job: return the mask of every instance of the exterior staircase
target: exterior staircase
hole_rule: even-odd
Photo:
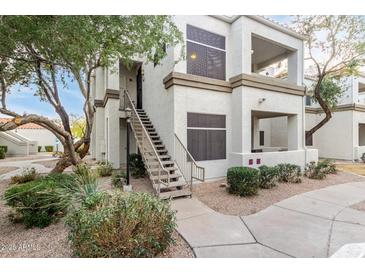
[[[204,181],[204,168],[198,166],[195,162],[183,157],[179,157],[179,161],[172,159],[147,114],[143,109],[136,109],[134,103],[131,99],[127,91],[125,91],[125,96],[124,100],[125,104],[125,109],[129,108],[131,112],[130,119],[130,124],[136,140],[150,180],[157,196],[163,199],[167,199],[184,196],[192,196],[192,185],[193,179],[196,179]],[[184,155],[190,155],[184,146]],[[179,142],[180,146],[182,145],[180,140],[174,140]],[[198,176],[193,176],[194,174],[198,174]],[[182,160],[186,162],[185,164]]]

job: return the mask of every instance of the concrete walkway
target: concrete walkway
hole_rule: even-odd
[[[225,215],[215,212],[196,199],[180,199],[172,201],[172,206],[177,212],[178,231],[192,247],[197,257],[329,257],[345,244],[365,242],[365,212],[352,209],[348,206],[365,200],[365,181],[332,186],[294,196],[273,205],[255,214],[241,217]]]
[[[34,168],[40,173],[47,173],[51,171],[51,168],[48,168],[43,165],[37,163],[37,162],[42,161],[49,161],[57,159],[51,156],[46,156],[43,158],[39,158],[30,160],[8,161],[1,161],[0,163],[0,167],[17,167],[18,169],[12,171],[2,175],[0,175],[0,180],[3,180],[11,178],[13,176],[21,174],[25,169],[30,168]]]

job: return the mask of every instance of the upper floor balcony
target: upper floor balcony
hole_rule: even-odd
[[[258,16],[234,16],[227,18],[220,16],[177,16],[175,19],[179,29],[183,32],[185,40],[186,59],[175,64],[173,71],[226,81],[233,77],[243,74],[258,74],[262,76],[276,78],[299,86],[303,85],[303,37],[289,29]],[[176,60],[181,48],[177,47],[174,52]]]

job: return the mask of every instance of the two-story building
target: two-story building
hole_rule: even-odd
[[[365,152],[365,75],[352,76],[342,79],[341,84],[343,92],[338,101],[337,107],[333,111],[331,120],[316,132],[307,142],[308,147],[312,147],[318,149],[320,157],[356,161],[360,159]],[[325,115],[318,104],[314,103],[308,98],[306,105],[306,129],[308,130],[313,126],[323,119]],[[310,78],[306,81],[310,84]]]
[[[286,162],[297,164],[304,167],[307,162],[317,160],[317,150],[305,148],[305,88],[303,84],[303,37],[292,30],[259,16],[174,16],[173,20],[183,34],[185,44],[166,48],[167,55],[159,65],[137,61],[132,68],[128,69],[120,62],[112,68],[98,69],[93,82],[93,98],[96,108],[96,114],[92,137],[91,155],[98,160],[106,159],[118,168],[126,162],[126,117],[130,115],[132,152],[140,151],[147,167],[148,173],[158,192],[171,190],[175,192],[169,196],[179,196],[186,183],[195,179],[224,177],[228,168],[234,166],[244,166],[257,167],[261,165],[273,165]],[[264,69],[280,61],[287,62],[287,80],[268,77]],[[182,61],[180,54],[183,46],[187,57]],[[284,121],[283,130],[276,126],[278,120]],[[271,140],[277,140],[276,136],[280,136],[280,144]],[[167,188],[167,182],[174,182]],[[263,132],[262,127],[270,130]],[[159,188],[161,181],[163,190]]]

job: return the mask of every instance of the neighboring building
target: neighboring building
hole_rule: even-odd
[[[50,131],[36,124],[32,123],[27,123],[29,124],[22,125],[15,129],[10,131],[4,132],[0,137],[0,145],[8,145],[8,150],[7,155],[12,156],[24,156],[37,153],[38,149],[38,146],[41,146],[41,152],[45,152],[45,146],[52,146],[54,151],[63,151],[62,143],[56,142],[56,136]],[[5,123],[11,120],[11,118],[0,118],[0,123]]]
[[[303,168],[307,162],[317,160],[317,150],[305,148],[304,134],[305,122],[305,89],[303,83],[303,37],[291,30],[259,16],[175,16],[174,21],[185,37],[186,60],[177,62],[180,58],[181,45],[173,48],[167,46],[167,55],[160,65],[138,61],[129,70],[121,63],[116,63],[112,69],[98,69],[93,82],[92,95],[96,108],[95,123],[93,128],[91,152],[93,157],[99,160],[105,159],[113,163],[115,169],[125,164],[126,154],[126,106],[132,108],[131,153],[140,150],[157,192],[163,191],[157,188],[161,186],[170,190],[164,197],[183,195],[184,186],[189,185],[192,177],[203,179],[203,168],[207,179],[225,176],[228,168],[234,166],[244,166],[257,167],[261,165],[274,165],[282,162],[297,164]],[[287,64],[287,80],[270,77],[270,65],[282,61]],[[157,175],[162,166],[171,173],[168,181],[173,183],[167,187],[160,184],[165,178]],[[277,126],[278,120],[285,121],[284,130],[274,130]],[[133,108],[124,90],[134,103]]]
[[[338,102],[336,109],[333,111],[331,120],[316,132],[311,139],[307,141],[308,146],[318,149],[320,157],[355,161],[359,160],[365,151],[365,75],[347,77],[342,82],[344,91]],[[308,130],[323,119],[325,116],[319,105],[314,103],[308,97],[306,104],[306,130]],[[310,84],[310,79],[308,79],[308,84]]]

